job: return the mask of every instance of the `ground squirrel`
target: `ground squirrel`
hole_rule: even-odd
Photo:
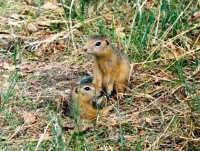
[[[104,98],[101,93],[96,91],[95,88],[94,84],[92,82],[93,78],[90,76],[88,76],[83,78],[72,88],[71,93],[70,99],[67,106],[67,114],[68,116],[73,118],[77,115],[80,115],[81,118],[88,120],[93,120],[97,117],[98,113],[100,116],[106,116],[111,109],[111,106],[106,107],[102,109],[97,109],[94,104],[97,101]]]
[[[130,63],[127,57],[119,50],[111,45],[110,41],[107,37],[103,36],[96,35],[88,39],[85,45],[82,49],[87,53],[94,56],[93,75],[94,73],[94,82],[96,85],[97,89],[101,89],[106,90],[106,91],[109,96],[112,92],[116,92],[117,96],[121,96],[120,94],[124,93],[126,88],[130,72],[130,67],[131,69]]]

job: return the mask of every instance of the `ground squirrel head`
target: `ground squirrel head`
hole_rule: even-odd
[[[108,52],[106,52],[106,51],[109,46],[110,48],[110,41],[107,37],[98,35],[97,35],[90,37],[87,41],[84,47],[83,46],[83,51],[84,51],[89,54],[99,56],[103,55]]]
[[[72,97],[74,101],[75,102],[82,101],[82,103],[87,103],[91,104],[95,101],[101,98],[102,96],[102,94],[99,90],[99,92],[95,89],[95,85],[92,82],[93,79],[91,78],[83,78],[82,80],[77,83],[78,84],[74,86],[72,92],[73,90],[72,95]]]

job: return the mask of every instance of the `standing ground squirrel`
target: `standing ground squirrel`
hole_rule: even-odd
[[[98,113],[100,116],[106,116],[109,112],[111,110],[111,106],[109,106],[99,110],[95,108],[93,103],[96,102],[101,99],[105,99],[104,98],[101,93],[96,91],[95,88],[94,84],[92,82],[93,78],[90,76],[89,76],[81,79],[72,89],[70,99],[68,103],[67,110],[67,114],[68,116],[73,118],[77,115],[80,115],[81,118],[88,120],[93,120],[97,117]]]
[[[96,84],[96,88],[106,90],[106,91],[109,96],[112,92],[116,92],[118,97],[119,96],[121,95],[118,93],[124,93],[126,88],[130,72],[130,67],[131,69],[130,63],[128,59],[122,52],[111,45],[110,41],[107,37],[103,36],[96,35],[88,39],[84,47],[83,46],[83,50],[89,54],[94,56],[93,74],[94,78],[94,83]]]

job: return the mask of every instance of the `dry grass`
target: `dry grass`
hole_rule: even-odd
[[[147,1],[131,3],[126,2],[110,1],[91,2],[87,5],[86,1],[74,2],[70,4],[46,3],[38,6],[36,2],[28,3],[31,1],[21,2],[9,1],[0,1],[0,98],[0,150],[126,150],[200,150],[200,67],[199,63],[200,57],[200,20],[199,3],[195,1],[177,2],[173,1],[160,3]],[[77,50],[83,45],[87,35],[103,34],[108,36],[113,41],[113,45],[117,46],[127,54],[133,66],[133,71],[130,77],[130,83],[124,101],[113,100],[109,101],[113,106],[113,110],[107,118],[101,118],[94,122],[81,121],[77,124],[74,120],[64,116],[63,111],[65,106],[64,101],[69,99],[71,85],[82,76],[92,74],[92,59]]]

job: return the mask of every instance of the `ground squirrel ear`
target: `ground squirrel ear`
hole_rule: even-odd
[[[74,92],[77,94],[78,92],[78,88],[76,87]]]
[[[107,40],[106,39],[106,44],[109,45],[109,41]]]

